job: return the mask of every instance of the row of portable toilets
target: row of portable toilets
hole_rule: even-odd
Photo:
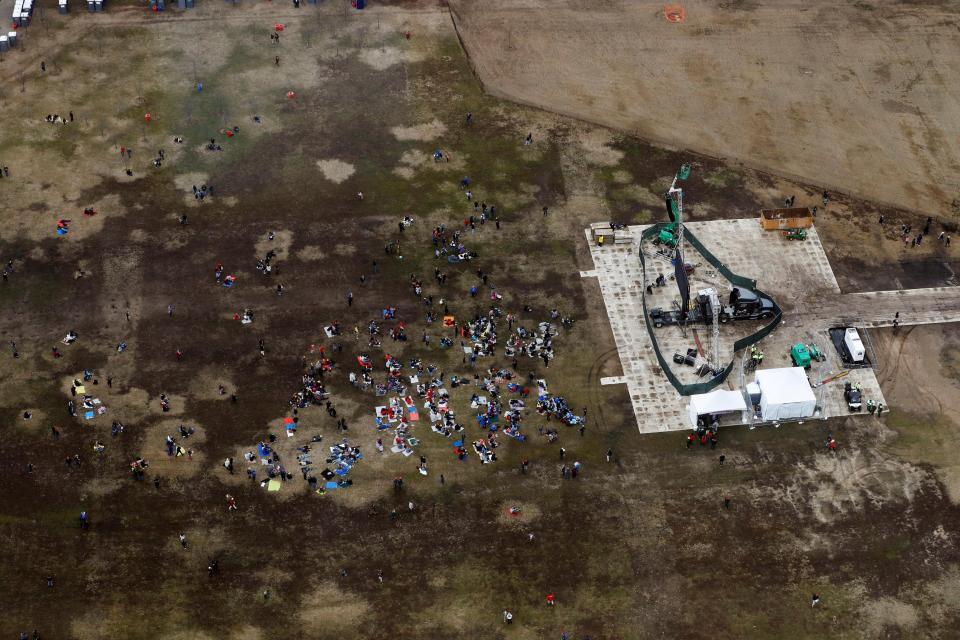
[[[154,12],[163,11],[166,7],[166,0],[151,0],[151,8]],[[181,9],[191,9],[195,7],[195,0],[177,0],[178,7]]]
[[[33,10],[33,0],[15,0],[12,18],[13,24],[16,26],[25,26],[29,23]]]
[[[14,26],[27,26],[32,16],[34,0],[16,0],[12,16]],[[105,0],[87,0],[87,8],[90,13],[104,11]],[[166,5],[165,0],[151,0],[151,9],[155,11],[162,11]],[[195,7],[195,0],[177,0],[180,9],[190,9]],[[59,14],[69,14],[69,7],[68,0],[59,0]],[[14,38],[12,33],[4,51],[14,46]]]
[[[32,17],[34,0],[15,0],[12,18],[14,26],[28,26]],[[89,12],[102,12],[104,5],[103,0],[87,0],[88,8]],[[59,14],[65,14],[69,13],[68,0],[59,0]]]
[[[17,32],[12,31],[5,35],[0,36],[0,52],[4,52],[8,51],[12,48],[15,48],[17,43]]]
[[[28,26],[32,15],[34,0],[16,0],[12,16],[13,26]],[[11,32],[6,36],[0,36],[0,51],[7,51],[16,46],[16,32]],[[105,0],[87,0],[87,7],[89,12],[103,12]],[[156,12],[164,10],[166,6],[166,0],[151,0],[151,9]],[[183,9],[190,9],[195,7],[195,0],[177,0],[178,8]],[[59,14],[69,14],[68,0],[59,0]],[[365,9],[366,0],[352,0],[352,6],[357,9]],[[318,5],[318,0],[307,0],[308,4]],[[235,3],[237,0],[227,0]]]

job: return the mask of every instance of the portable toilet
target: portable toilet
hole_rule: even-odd
[[[59,0],[59,13],[62,14],[67,14],[68,12],[68,5],[67,0]]]
[[[865,350],[857,329],[852,327],[845,330],[844,343],[850,356],[852,362],[863,362],[865,355]]]
[[[0,36],[0,52],[5,52],[9,50],[9,43],[8,36]]]
[[[15,48],[17,44],[17,31],[10,31],[7,35],[9,44],[11,48]]]
[[[101,0],[95,0],[95,11],[98,12],[102,12],[103,10],[103,1]]]
[[[365,8],[365,0],[355,0],[355,3],[356,9],[361,10]]]

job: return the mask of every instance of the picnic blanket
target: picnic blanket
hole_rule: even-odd
[[[419,415],[416,406],[415,402],[412,397],[408,395],[404,397],[403,401],[407,408],[408,413],[410,421],[419,421]]]

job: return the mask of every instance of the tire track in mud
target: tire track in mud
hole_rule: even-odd
[[[903,374],[915,380],[915,372],[909,360],[904,360],[904,350],[906,346],[907,340],[912,333],[916,326],[903,327],[893,335],[890,341],[892,347],[889,352],[893,353],[895,348],[895,356],[893,359],[893,368],[885,377],[885,382],[890,383],[899,378],[901,367],[905,370]],[[918,386],[916,390],[931,401],[931,406],[935,405],[937,409],[938,414],[942,415],[944,411],[943,404],[937,396],[921,386]]]
[[[612,354],[618,353],[617,347],[614,347],[602,353],[595,358],[588,372],[587,380],[588,390],[588,395],[590,402],[595,408],[597,415],[597,426],[601,427],[605,427],[605,417],[599,391],[600,387],[600,372],[603,366]]]
[[[896,355],[893,361],[893,369],[887,377],[887,381],[891,382],[898,372],[901,365],[903,351],[907,337],[912,333],[913,327],[906,327],[900,332],[895,332],[890,340],[892,346],[891,351],[896,347]]]

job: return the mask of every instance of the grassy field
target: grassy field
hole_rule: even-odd
[[[377,11],[344,13],[342,6],[205,6],[186,14],[146,15],[142,8],[118,6],[101,16],[46,17],[29,28],[25,50],[6,55],[0,69],[0,161],[12,174],[0,182],[0,260],[14,269],[0,285],[0,339],[16,342],[19,359],[4,351],[0,390],[0,452],[5,469],[0,535],[9,552],[0,567],[0,634],[39,630],[44,638],[561,638],[796,638],[951,637],[960,621],[955,468],[943,450],[958,434],[949,406],[919,405],[892,369],[884,390],[896,409],[884,422],[867,419],[723,432],[718,450],[683,448],[683,433],[640,437],[624,389],[597,384],[620,369],[597,284],[578,273],[591,267],[581,230],[591,221],[644,222],[659,216],[665,182],[683,161],[696,166],[688,190],[693,218],[744,217],[793,193],[813,203],[820,189],[706,158],[652,147],[622,134],[490,98],[482,93],[445,12],[429,3],[397,3]],[[411,457],[375,452],[374,408],[384,401],[347,383],[358,354],[369,352],[383,381],[383,354],[435,364],[448,378],[513,366],[502,350],[471,367],[458,347],[438,349],[438,338],[453,331],[425,323],[426,306],[410,286],[412,274],[461,321],[496,306],[530,328],[557,310],[575,320],[555,338],[556,360],[519,359],[515,373],[540,377],[589,420],[584,435],[525,410],[523,444],[503,436],[496,463],[460,462],[423,416],[413,430],[420,443]],[[307,365],[319,357],[321,345],[337,364],[326,379],[332,402],[366,457],[349,473],[354,486],[318,495],[297,475],[274,494],[247,480],[241,455],[273,433],[286,461],[315,434],[331,445],[342,436],[323,408],[302,409],[297,437],[284,439],[282,423]],[[867,249],[850,231],[880,208],[840,198],[818,227],[845,289],[865,281],[864,262],[879,280],[898,242],[879,233]],[[942,334],[893,336],[881,342],[890,362],[919,364],[938,344],[959,344],[945,328]],[[372,349],[353,338],[388,305],[396,307],[411,339]],[[108,413],[89,421],[68,417],[69,386],[87,368]],[[430,231],[438,225],[462,229],[464,242],[479,257],[463,265],[435,259]],[[475,198],[496,206],[501,223],[463,227],[473,209],[458,184],[467,175]],[[181,424],[193,426],[193,460],[167,457],[163,439]],[[469,441],[485,436],[469,408],[471,385],[449,390]],[[938,398],[956,391],[955,357],[924,381]],[[560,479],[560,447],[585,466],[576,480]],[[144,483],[132,480],[128,464],[141,455],[150,463]],[[272,249],[280,272],[265,277],[255,263]],[[238,281],[229,291],[213,280],[218,262]],[[935,247],[923,247],[913,259],[948,261]],[[836,457],[822,449],[829,430],[842,444]],[[556,444],[537,434],[540,425],[561,429]],[[44,117],[73,111],[74,123],[50,124]],[[322,328],[337,320],[345,335],[329,340]],[[205,202],[194,199],[193,185],[215,187]],[[255,312],[249,327],[232,319],[246,308]],[[57,220],[72,219],[68,235],[56,236]],[[285,23],[279,44],[270,41],[274,23]],[[428,458],[429,476],[416,472],[420,454]],[[69,347],[58,342],[71,329],[80,337]],[[229,455],[238,462],[233,476],[220,464]],[[90,530],[78,527],[80,510],[90,513]],[[206,574],[211,558],[219,559],[219,576]],[[397,226],[406,214],[416,221],[402,233]],[[111,436],[111,421],[123,421],[124,433]],[[227,512],[227,493],[237,497],[238,510]],[[451,160],[434,163],[437,148]]]

